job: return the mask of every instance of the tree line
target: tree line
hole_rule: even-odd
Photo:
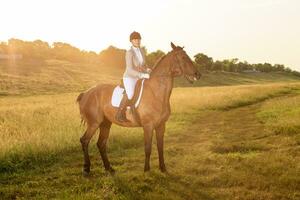
[[[238,58],[231,59],[227,59],[220,61],[219,60],[213,61],[213,58],[209,57],[203,53],[199,53],[194,56],[195,60],[195,64],[199,67],[200,70],[209,71],[217,71],[238,72],[243,72],[247,71],[260,72],[285,72],[292,73],[296,75],[300,76],[300,74],[298,71],[292,70],[288,67],[286,67],[282,64],[275,64],[273,65],[269,63],[263,63],[251,64],[246,61],[242,62],[237,59]]]
[[[126,50],[111,46],[97,53],[93,51],[88,51],[82,50],[67,43],[59,42],[55,42],[51,45],[48,43],[41,40],[29,41],[25,41],[13,38],[5,42],[0,42],[0,54],[22,54],[22,60],[42,60],[53,59],[71,61],[69,62],[89,63],[98,64],[102,66],[124,68],[125,66],[125,56]],[[289,68],[281,64],[260,63],[256,64],[251,64],[245,61],[241,63],[237,58],[231,59],[226,59],[221,61],[217,60],[215,61],[210,57],[202,53],[198,53],[192,59],[195,65],[202,71],[216,71],[239,72],[249,71],[268,72],[288,72],[300,76],[300,73]],[[143,47],[146,53],[146,62],[149,66],[153,66],[156,60],[165,54],[163,51],[159,50],[149,53],[145,47]]]

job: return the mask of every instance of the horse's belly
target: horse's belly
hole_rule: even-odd
[[[125,122],[127,123],[117,121],[115,118],[118,108],[117,108],[110,106],[106,106],[103,111],[106,118],[113,123],[124,127],[140,127],[140,126],[129,109],[126,110],[126,118],[131,122]]]

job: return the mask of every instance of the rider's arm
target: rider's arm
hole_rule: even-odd
[[[141,74],[139,71],[135,70],[135,69],[134,65],[132,61],[133,57],[132,53],[130,51],[126,51],[126,57],[125,55],[126,61],[126,70],[128,75],[133,77],[140,78]]]
[[[143,71],[146,73],[151,73],[152,71],[152,67],[148,66],[146,63],[143,67]]]

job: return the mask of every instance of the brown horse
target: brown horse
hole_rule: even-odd
[[[106,151],[106,145],[112,123],[125,127],[142,127],[144,131],[144,140],[145,160],[144,171],[150,170],[150,156],[151,152],[153,131],[155,130],[156,134],[157,146],[159,158],[159,167],[162,172],[166,172],[163,153],[163,149],[165,125],[171,113],[169,100],[173,87],[173,78],[184,75],[187,80],[192,83],[200,78],[201,75],[196,68],[190,58],[182,48],[184,47],[176,46],[171,42],[172,51],[161,57],[155,64],[150,79],[145,79],[143,93],[139,105],[136,110],[139,116],[139,123],[127,109],[126,115],[130,122],[119,122],[114,119],[118,108],[113,107],[111,103],[111,99],[113,91],[116,85],[108,84],[99,84],[80,94],[77,98],[79,105],[80,113],[82,120],[87,124],[87,128],[80,140],[84,156],[84,160],[83,171],[84,175],[88,175],[90,171],[90,160],[88,152],[88,144],[98,128],[100,128],[100,132],[97,144],[105,169],[113,173],[114,171],[109,162]]]

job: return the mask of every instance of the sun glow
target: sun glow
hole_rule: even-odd
[[[72,1],[44,0],[46,1],[30,0],[24,1],[13,0],[1,2],[1,16],[0,40],[5,41],[12,37],[24,40],[33,40],[40,39],[51,43],[55,41],[67,42],[79,48],[98,52],[111,45],[121,48],[128,48],[130,44],[128,38],[130,33],[135,30],[142,34],[142,44],[150,51],[160,49],[166,52],[170,50],[170,41],[186,47],[187,52],[191,57],[197,53],[202,52],[216,59],[237,58],[254,63],[260,62],[281,63],[291,68],[300,70],[300,38],[299,14],[300,2],[295,0],[284,1],[280,0],[269,0],[261,2],[260,0],[244,1],[230,0],[226,1],[214,0],[201,0],[197,1],[187,0],[144,1],[134,0],[125,1],[117,0],[104,1],[94,0],[83,1],[83,0]]]

